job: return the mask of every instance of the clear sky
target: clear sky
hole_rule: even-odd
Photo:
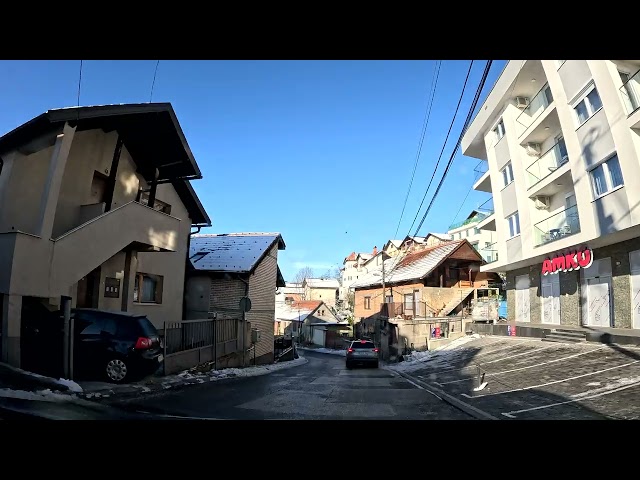
[[[353,251],[370,251],[394,237],[408,188],[422,132],[436,61],[178,61],[160,60],[153,92],[153,102],[171,102],[204,177],[193,184],[214,225],[202,233],[281,232],[288,248],[279,254],[279,263],[286,280],[291,280],[299,268],[309,265],[317,275],[342,265],[343,258]],[[435,178],[415,226],[409,231],[441,150],[454,113],[470,61],[448,60],[442,62],[436,91],[415,177],[397,239],[414,233],[457,140],[486,61],[475,61],[465,95]],[[0,135],[5,133],[46,110],[77,105],[80,61],[0,61]],[[83,61],[80,105],[149,102],[156,61],[106,61]],[[474,181],[474,168],[479,161],[458,155],[420,233],[446,232]],[[463,218],[490,195],[471,191],[457,219]],[[485,98],[506,62],[494,60],[481,100]]]

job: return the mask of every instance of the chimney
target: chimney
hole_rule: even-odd
[[[373,256],[377,255],[378,252],[377,247],[378,246],[374,246],[373,251]]]

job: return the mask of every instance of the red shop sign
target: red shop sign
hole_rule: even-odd
[[[561,271],[564,272],[575,270],[582,268],[587,268],[591,266],[593,262],[593,257],[592,250],[588,248],[583,248],[583,249],[567,254],[561,254],[549,259],[544,260],[542,268],[542,274],[545,275],[557,273]]]

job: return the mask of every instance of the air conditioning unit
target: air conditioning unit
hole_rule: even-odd
[[[550,206],[550,198],[547,196],[535,196],[534,201],[536,209],[543,210],[548,210]]]
[[[529,142],[525,147],[527,154],[530,156],[536,157],[540,155],[541,151],[541,145],[538,143],[533,143]]]
[[[528,107],[530,102],[529,103],[529,98],[525,97],[515,97],[516,107],[520,109],[524,109]]]

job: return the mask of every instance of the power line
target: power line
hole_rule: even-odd
[[[417,233],[423,224],[442,186],[452,164],[455,156],[460,147],[463,135],[465,134],[472,117],[485,83],[493,60],[488,60],[486,65],[479,85],[471,107],[455,148],[450,158],[432,198],[430,203],[427,208],[418,226],[414,235],[417,235]]]
[[[160,60],[157,60],[154,72],[153,79],[151,87],[150,98],[149,103],[153,102],[152,101],[153,92],[155,84],[157,72]]]
[[[439,156],[437,161],[432,175],[426,190],[424,194],[411,226],[409,228],[409,233],[413,227],[422,207],[434,178],[436,174],[438,167],[449,137],[451,131],[454,125],[457,114],[465,92],[467,83],[473,66],[474,61],[473,59],[470,63],[469,67],[463,86],[454,115],[450,125]]]
[[[427,109],[425,112],[425,118],[423,121],[423,126],[417,152],[413,170],[410,181],[406,197],[405,198],[402,210],[394,236],[394,239],[396,237],[403,217],[416,172],[419,161],[423,143],[428,125],[432,106],[435,95],[441,62],[441,60],[438,60],[434,68],[434,76],[433,76],[430,88],[430,97],[428,101]]]
[[[473,188],[475,181],[469,189],[465,197],[456,214],[452,223],[456,220],[466,201]]]

